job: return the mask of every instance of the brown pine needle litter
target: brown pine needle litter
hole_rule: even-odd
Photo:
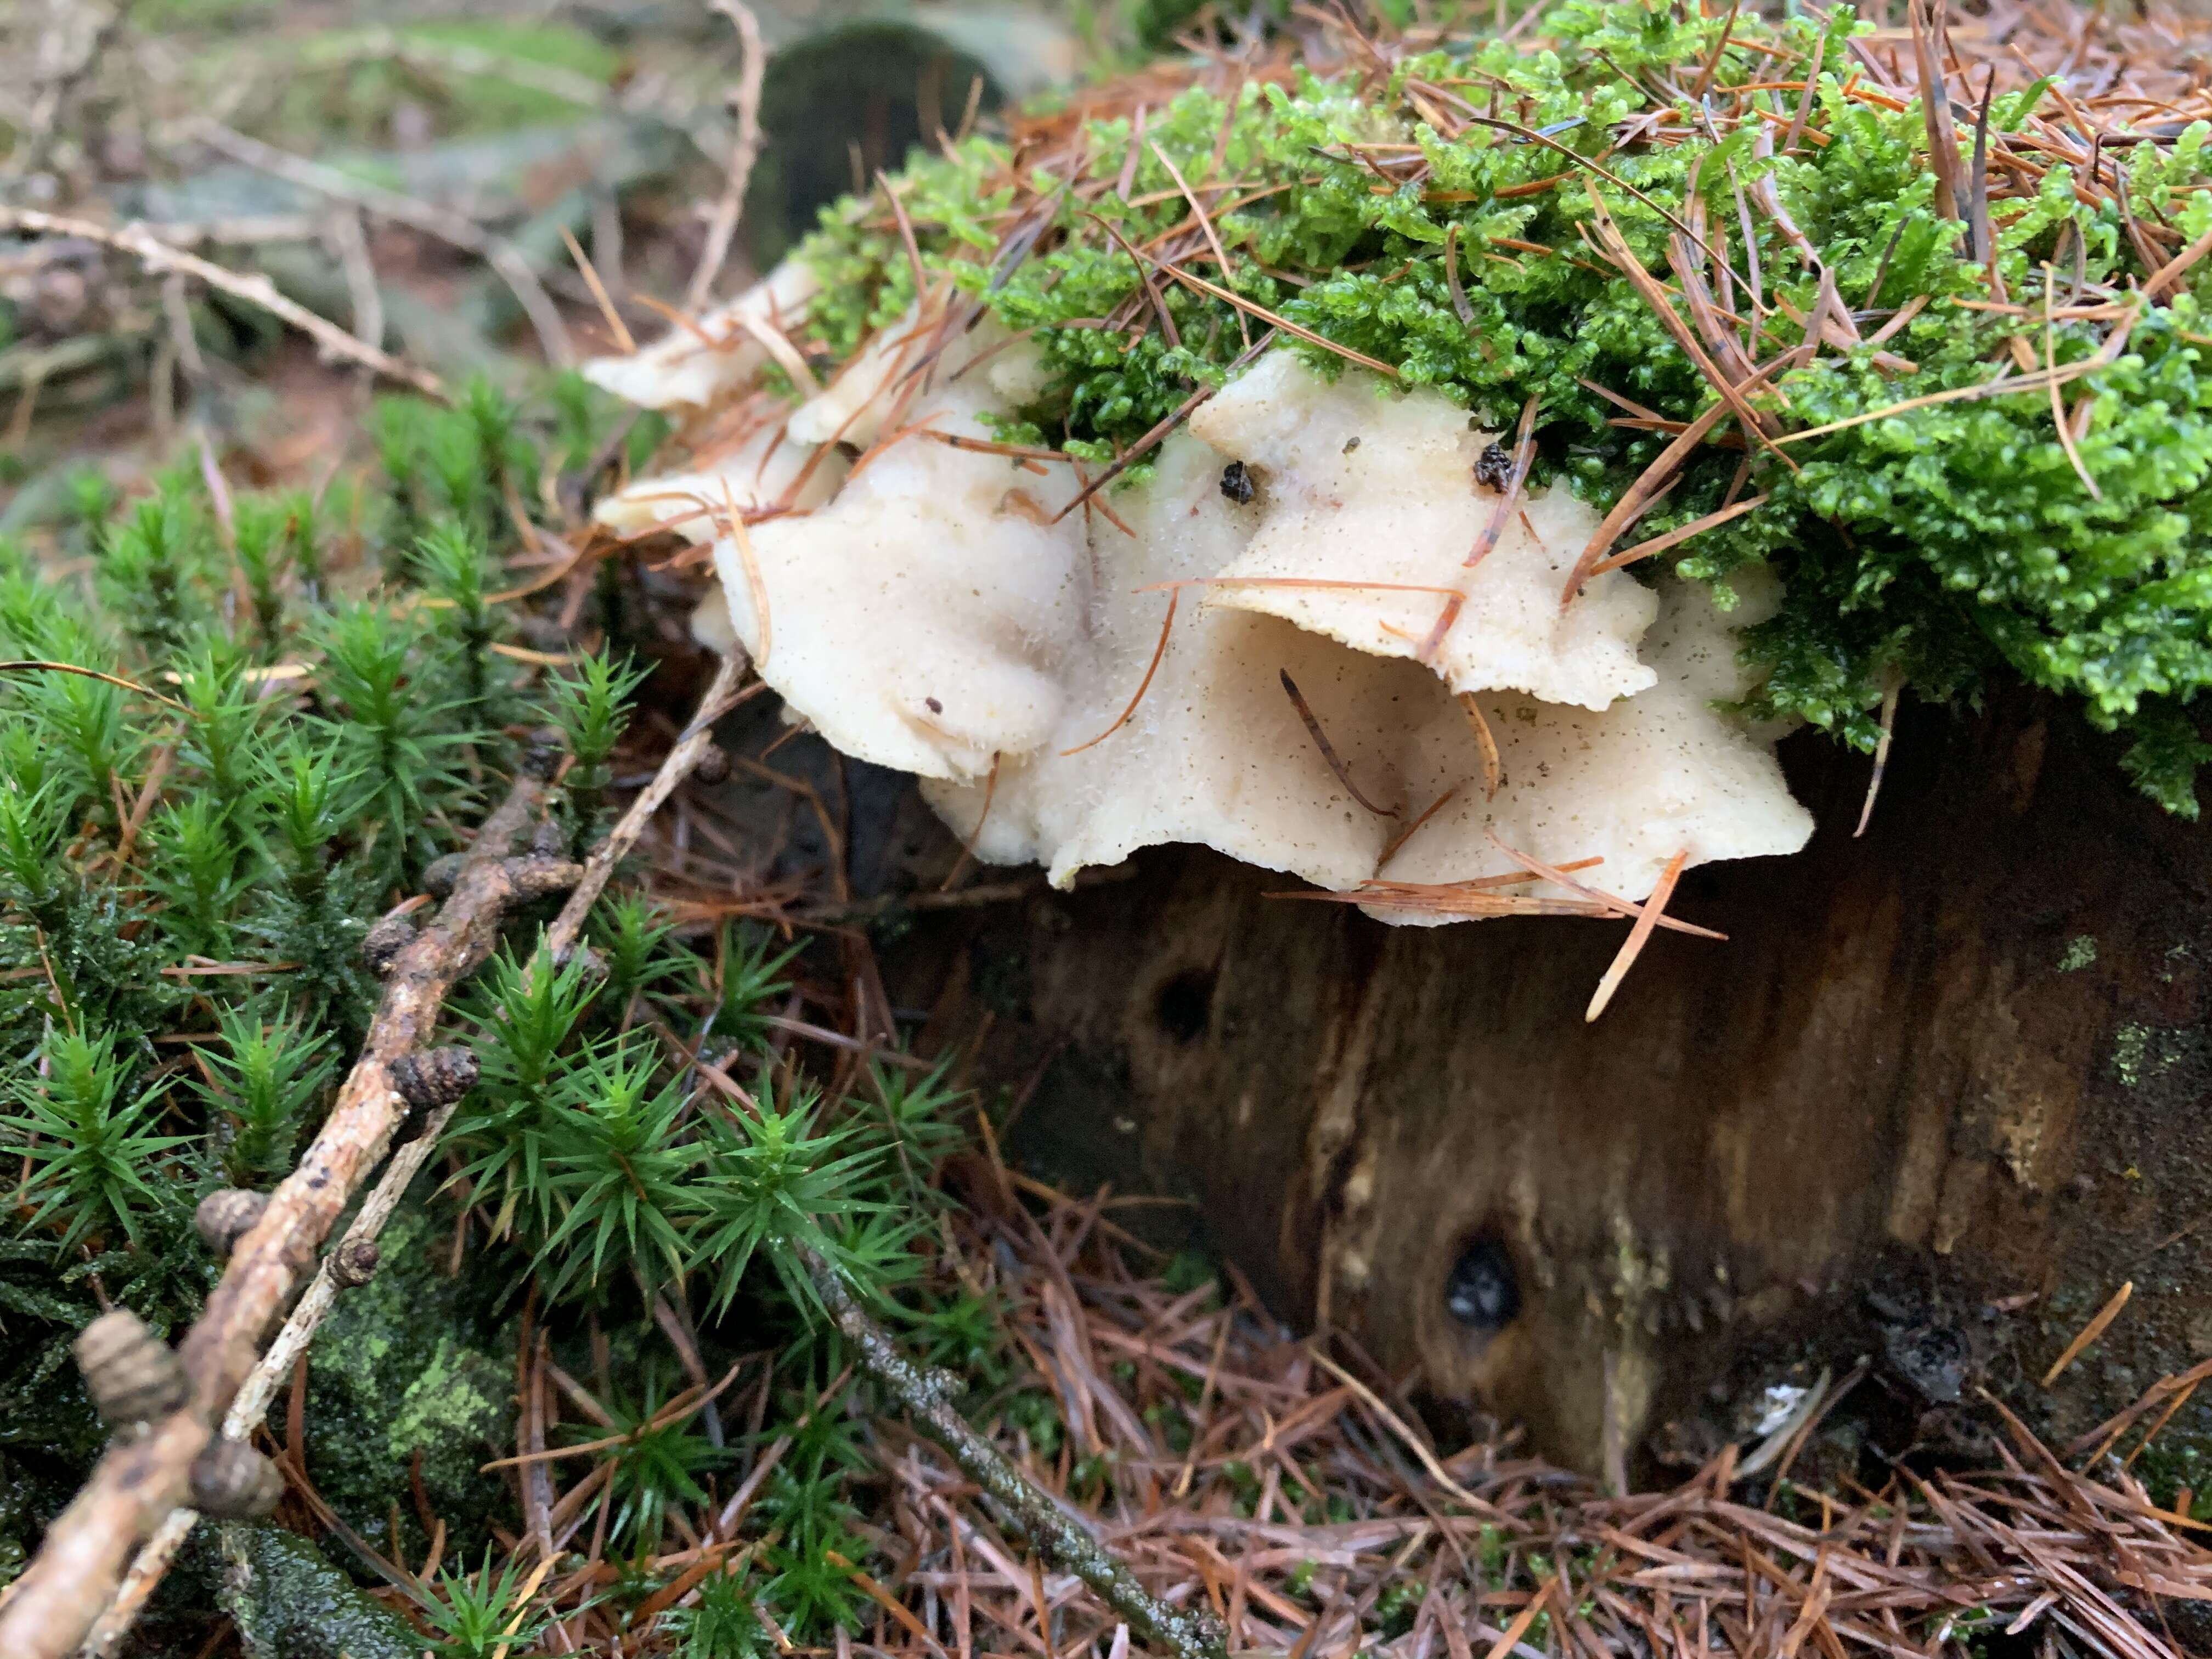
[[[1364,1360],[1291,1335],[1242,1291],[1170,1289],[1158,1257],[1114,1224],[1115,1199],[1074,1200],[1025,1178],[1026,1202],[988,1151],[957,1158],[944,1176],[961,1200],[926,1272],[951,1293],[984,1296],[1003,1310],[1014,1386],[1050,1389],[1068,1402],[1069,1456],[1047,1460],[991,1399],[970,1401],[976,1425],[1034,1480],[1091,1517],[1099,1537],[1159,1595],[1183,1605],[1218,1605],[1230,1651],[1425,1659],[1491,1654],[1587,1659],[1598,1656],[1966,1656],[1968,1638],[2014,1623],[2067,1644],[2049,1650],[2166,1659],[2175,1650],[2126,1610],[2151,1597],[2212,1599],[2212,1557],[2126,1478],[2102,1486],[2069,1468],[2014,1424],[1989,1470],[1896,1477],[1846,1508],[1784,1482],[1781,1515],[1759,1507],[1769,1483],[1736,1482],[1732,1447],[1674,1491],[1607,1497],[1593,1480],[1515,1454],[1510,1441],[1437,1445]],[[878,1472],[863,1534],[880,1539],[890,1566],[865,1564],[869,1623],[852,1638],[854,1651],[908,1659],[990,1653],[1100,1659],[1135,1652],[1127,1631],[1072,1577],[1042,1567],[980,1505],[975,1488],[896,1412],[839,1385],[817,1407],[856,1421]],[[686,1522],[699,1543],[645,1563],[684,1601],[732,1546],[779,1447],[738,1460]],[[593,1598],[616,1571],[600,1564],[551,1576],[543,1589],[576,1651],[672,1652]],[[750,1364],[733,1387],[738,1416],[771,1381],[766,1363]],[[585,1537],[595,1492],[556,1501],[562,1525]]]
[[[1688,848],[1675,853],[1662,872],[1620,951],[1601,980],[1586,1011],[1585,1023],[1593,1023],[1602,1014],[1628,971],[1644,946],[1660,918],[1687,860]]]

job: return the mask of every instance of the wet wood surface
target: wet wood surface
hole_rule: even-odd
[[[1582,1015],[1626,926],[1549,918],[1391,929],[1344,908],[1268,896],[1293,883],[1194,848],[1152,849],[1128,878],[971,911],[923,914],[884,957],[896,1000],[933,1007],[933,1041],[979,1042],[983,1076],[1032,1093],[1013,1136],[1018,1153],[1072,1185],[1187,1196],[1198,1238],[1243,1270],[1280,1317],[1338,1327],[1428,1395],[1524,1421],[1544,1452],[1596,1468],[1613,1437],[1626,1455],[1759,1380],[1760,1368],[1876,1365],[1878,1385],[1910,1396],[1914,1368],[1882,1363],[1926,1338],[1962,1356],[1932,1397],[1984,1382],[2024,1401],[2051,1433],[2081,1428],[2212,1347],[2212,1267],[2206,954],[2212,947],[2212,829],[2169,818],[2130,791],[2107,741],[2025,700],[1976,717],[1907,708],[1871,829],[1853,840],[1869,764],[1807,734],[1784,746],[1794,787],[1823,826],[1805,854],[1690,872],[1673,909],[1730,935],[1724,944],[1659,933],[1597,1025]],[[2030,1382],[2113,1290],[2136,1283],[2130,1310],[2050,1395]]]

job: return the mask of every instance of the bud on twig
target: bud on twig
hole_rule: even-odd
[[[371,925],[362,940],[362,951],[365,961],[371,970],[380,977],[387,974],[398,954],[418,936],[411,918],[407,914],[395,913],[387,915]]]
[[[517,900],[527,902],[571,890],[583,878],[583,866],[570,860],[535,854],[507,860],[502,867]]]
[[[424,890],[434,897],[442,900],[451,896],[467,856],[465,853],[451,853],[435,859],[424,867],[422,878]]]
[[[195,1212],[195,1227],[204,1246],[218,1256],[228,1256],[235,1242],[259,1221],[269,1203],[268,1194],[246,1189],[226,1188],[212,1192],[201,1200]]]
[[[368,1238],[344,1240],[330,1255],[328,1270],[334,1283],[341,1288],[357,1288],[369,1282],[380,1261],[380,1251],[375,1241]]]
[[[112,1430],[132,1430],[179,1410],[190,1398],[189,1382],[176,1354],[134,1312],[117,1308],[93,1321],[76,1338],[74,1353],[96,1411]]]
[[[459,1100],[478,1081],[480,1064],[471,1050],[461,1045],[451,1045],[403,1055],[391,1063],[390,1073],[393,1086],[411,1109],[430,1110]]]
[[[188,1474],[191,1506],[221,1521],[261,1520],[273,1511],[283,1492],[283,1478],[271,1461],[242,1441],[219,1437],[210,1442],[192,1462]]]

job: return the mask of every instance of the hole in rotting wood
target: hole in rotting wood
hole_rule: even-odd
[[[1211,969],[1192,968],[1173,975],[1160,987],[1155,1000],[1155,1014],[1161,1029],[1176,1042],[1188,1044],[1203,1036],[1208,1027],[1216,975]]]
[[[1522,1305],[1516,1270],[1504,1244],[1492,1237],[1475,1237],[1464,1246],[1446,1278],[1444,1288],[1444,1307],[1455,1320],[1475,1331],[1489,1334],[1501,1329],[1516,1318]]]

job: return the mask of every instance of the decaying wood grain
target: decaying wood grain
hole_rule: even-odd
[[[986,911],[932,913],[890,957],[894,999],[937,1008],[930,1035],[950,1042],[988,1026],[987,1069],[1018,1086],[1045,1065],[1018,1146],[1076,1186],[1106,1179],[1194,1197],[1202,1232],[1287,1316],[1346,1328],[1395,1375],[1528,1423],[1538,1448],[1592,1469],[1602,1462],[1608,1410],[1626,1445],[1710,1404],[1711,1385],[1780,1354],[1847,1367],[1881,1347],[1900,1297],[1917,1318],[1960,1328],[1974,1369],[2066,1432],[2115,1408],[2212,1340],[2212,1229],[2191,1229],[2206,1201],[2207,952],[2212,950],[2212,830],[2169,818],[2129,792],[2103,739],[2026,700],[1981,718],[1907,709],[1871,829],[1853,841],[1868,763],[1808,735],[1784,746],[1794,786],[1823,826],[1805,854],[1690,872],[1671,908],[1730,939],[1655,939],[1601,1023],[1585,1028],[1581,1012],[1622,938],[1620,925],[1519,919],[1420,931],[1263,897],[1284,880],[1179,848],[1139,855],[1137,879]],[[1518,1278],[1521,1311],[1500,1331],[1472,1330],[1445,1311],[1443,1280],[1474,1240],[1502,1249]],[[2027,1384],[2124,1279],[2136,1302],[2047,1399]]]

